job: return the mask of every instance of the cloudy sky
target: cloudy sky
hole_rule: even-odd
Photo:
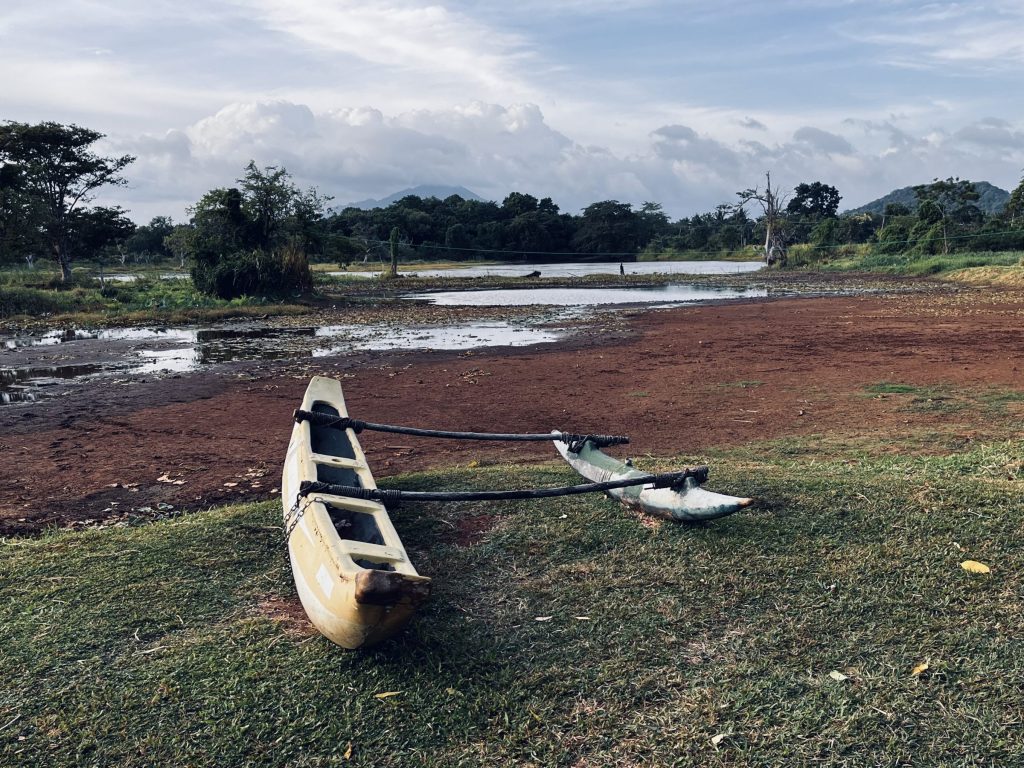
[[[130,187],[100,201],[123,204],[140,223],[162,213],[183,220],[186,208],[210,188],[231,185],[248,161],[285,166],[302,186],[314,185],[340,203],[385,195],[415,184],[464,185],[486,198],[500,200],[513,189],[551,198],[573,212],[595,200],[659,201],[673,217],[711,209],[761,180],[768,169],[782,186],[819,180],[839,187],[845,208],[859,205],[898,187],[952,175],[1014,188],[1024,170],[1024,0],[972,0],[958,3],[904,0],[479,0],[2,0],[0,10],[0,120],[75,122],[107,133],[104,151],[138,156],[128,171]]]

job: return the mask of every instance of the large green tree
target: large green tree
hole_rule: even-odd
[[[94,192],[103,186],[119,186],[128,183],[120,174],[135,159],[131,156],[105,157],[94,152],[92,146],[105,136],[96,131],[78,126],[47,122],[36,124],[7,121],[0,128],[0,164],[16,166],[23,179],[24,191],[33,208],[41,234],[60,268],[63,280],[70,280],[76,237],[75,227],[82,219],[75,215],[94,198]]]
[[[153,257],[164,258],[172,255],[170,250],[165,243],[166,238],[171,235],[175,228],[173,220],[166,216],[157,216],[152,218],[148,224],[138,226],[135,231],[125,244],[125,249],[128,254],[134,254],[137,259],[146,260]]]
[[[1008,221],[1011,227],[1015,227],[1019,222],[1024,221],[1024,177],[1021,182],[1011,193],[1004,210],[1003,215]]]
[[[788,214],[809,221],[816,222],[824,218],[831,218],[836,216],[841,197],[836,187],[817,181],[810,184],[800,183],[795,187],[793,195],[788,204],[786,210]]]
[[[639,247],[641,220],[630,204],[612,200],[608,200],[590,204],[583,211],[582,218],[572,238],[572,244],[576,252],[588,254],[612,254],[619,255],[638,252]]]
[[[43,241],[39,211],[26,187],[23,169],[10,163],[0,166],[0,263],[11,263],[24,259],[31,268],[39,256],[45,252],[47,244]]]
[[[135,225],[126,215],[126,211],[118,206],[109,207],[95,206],[96,207],[76,209],[71,213],[72,225],[70,229],[72,236],[68,246],[73,258],[118,256],[118,249],[123,249],[126,240],[130,238],[136,229]]]
[[[252,243],[257,247],[268,250],[280,245],[282,236],[293,211],[298,193],[286,169],[273,166],[269,166],[263,169],[258,168],[254,161],[250,161],[245,170],[244,176],[237,180],[242,194],[242,207],[250,223]]]
[[[913,187],[913,191],[918,201],[918,217],[922,223],[937,227],[941,232],[944,254],[949,252],[949,235],[951,223],[976,221],[982,217],[973,204],[980,197],[972,182],[955,177],[944,179],[934,179],[932,183]]]

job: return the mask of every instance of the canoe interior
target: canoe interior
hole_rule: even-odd
[[[383,546],[385,544],[383,536],[374,518],[371,514],[341,508],[325,502],[324,506],[340,539],[345,540],[356,541]],[[371,570],[394,571],[394,567],[388,562],[377,562],[364,558],[352,560],[356,565]]]
[[[356,455],[348,435],[349,431],[311,424],[311,449],[316,453],[350,459],[355,459]],[[343,468],[317,463],[317,481],[341,485],[361,487],[357,472],[350,468]],[[316,402],[312,411],[336,416],[340,415],[337,409],[327,403]]]
[[[373,515],[324,503],[333,525],[341,539],[384,546],[385,541]],[[311,424],[311,449],[316,453],[355,460],[356,455],[346,430]],[[317,480],[322,482],[357,487],[362,487],[356,470],[317,463]],[[391,563],[372,561],[364,558],[353,561],[361,567],[372,570],[395,571]],[[318,402],[313,405],[313,411],[339,417],[339,411],[328,403]]]

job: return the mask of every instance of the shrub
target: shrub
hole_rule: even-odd
[[[282,252],[270,253],[262,250],[240,251],[225,255],[213,262],[196,261],[191,272],[193,281],[197,289],[204,293],[226,299],[231,299],[243,296],[263,296],[311,290],[312,282],[308,261],[302,251],[286,247]]]
[[[96,294],[80,288],[59,291],[17,286],[0,288],[0,317],[9,317],[17,315],[42,315],[85,310],[100,306],[96,299]]]

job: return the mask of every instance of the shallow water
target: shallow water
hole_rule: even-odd
[[[468,266],[449,269],[402,269],[403,274],[425,277],[511,277],[524,276],[538,270],[542,277],[571,277],[602,274],[619,274],[620,262],[600,262],[595,263],[509,264]],[[677,274],[702,275],[707,274],[733,274],[753,272],[765,267],[762,261],[745,262],[723,261],[678,261],[674,262],[637,262],[620,264],[627,275]],[[382,273],[380,269],[372,271],[360,269],[349,271],[334,271],[327,274],[340,276],[377,277]]]
[[[768,294],[765,288],[717,288],[705,286],[679,285],[666,285],[656,287],[634,288],[562,288],[506,289],[471,291],[459,291],[417,294],[405,298],[429,301],[434,304],[448,306],[518,306],[535,305],[572,307],[635,304],[652,304],[658,306],[670,306],[720,300],[763,297]]]
[[[480,322],[458,326],[414,328],[396,332],[393,328],[384,332],[378,327],[363,327],[349,331],[345,344],[314,351],[314,357],[344,354],[348,351],[363,351],[405,349],[463,350],[480,347],[503,346],[516,347],[555,341],[563,337],[564,333],[527,325],[514,325],[503,322]],[[318,335],[331,335],[332,327],[318,328]]]
[[[104,274],[101,278],[105,281],[124,283],[130,283],[138,281],[141,276],[137,274],[129,273],[113,273],[109,274]],[[158,278],[164,280],[169,280],[190,279],[190,273],[175,272],[177,273],[159,273]],[[98,272],[94,277],[100,279]]]
[[[107,376],[156,375],[191,372],[217,363],[319,357],[377,350],[412,349],[460,350],[489,346],[521,346],[554,341],[565,335],[557,331],[532,325],[501,322],[478,322],[446,327],[342,326],[271,327],[251,324],[201,329],[167,328],[145,328],[55,331],[36,336],[25,336],[2,339],[3,348],[13,351],[3,359],[10,367],[0,367],[0,404],[28,402],[56,393],[58,384]],[[60,353],[61,364],[33,362],[17,366],[17,350],[64,345]]]

